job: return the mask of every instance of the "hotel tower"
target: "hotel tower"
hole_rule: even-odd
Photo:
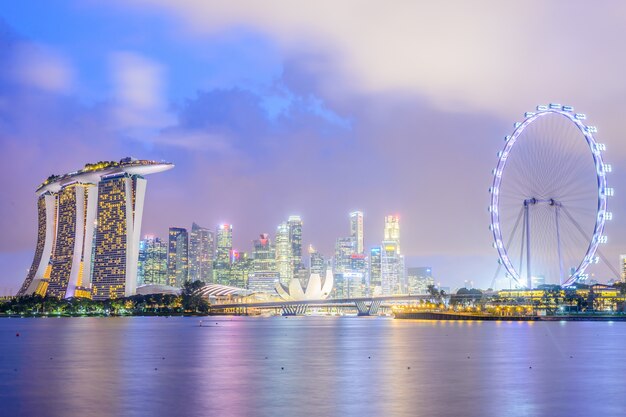
[[[136,289],[139,241],[146,184],[145,175],[172,169],[174,164],[126,158],[118,162],[103,162],[85,165],[84,169],[59,176],[52,175],[37,188],[38,234],[34,259],[18,295],[40,294],[64,298],[79,296],[97,299],[117,298],[133,295]]]

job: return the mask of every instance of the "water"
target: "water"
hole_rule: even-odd
[[[84,318],[0,319],[0,415],[5,416],[460,416],[620,416],[626,415],[626,323],[439,322],[398,320],[383,318],[280,317],[270,318],[203,318],[204,324],[199,328],[199,318],[138,317],[134,318]]]

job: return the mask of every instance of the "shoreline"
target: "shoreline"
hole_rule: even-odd
[[[432,312],[410,312],[406,313],[398,312],[394,314],[396,319],[438,320],[459,321],[540,321],[547,322],[570,321],[599,321],[603,322],[612,321],[626,321],[626,315],[562,315],[540,316],[500,316],[486,315],[466,314],[454,313]]]

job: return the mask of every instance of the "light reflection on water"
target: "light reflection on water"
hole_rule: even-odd
[[[203,326],[199,327],[200,318],[124,318],[0,319],[0,415],[49,416],[193,416],[197,415],[242,416],[439,416],[557,416],[582,415],[623,416],[626,408],[625,381],[626,371],[626,323],[569,322],[563,323],[415,321],[372,318],[291,317],[287,318],[203,318]]]

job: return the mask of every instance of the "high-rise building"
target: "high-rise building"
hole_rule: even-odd
[[[140,244],[140,265],[138,270],[141,271],[138,277],[138,285],[168,285],[168,273],[167,264],[168,244],[157,237],[149,235],[144,238]]]
[[[94,218],[87,219],[87,213],[93,213],[93,207],[97,199],[97,189],[91,184],[72,183],[62,187],[58,194],[57,232],[56,241],[64,243],[55,245],[53,260],[51,264],[47,294],[59,298],[65,298],[70,294],[74,295],[78,287],[84,288],[85,282],[85,265],[90,270],[91,258],[91,251],[94,228]],[[90,204],[92,209],[88,210]],[[88,252],[84,253],[86,247]]]
[[[355,211],[350,214],[350,236],[355,242],[355,248],[356,254],[364,254],[364,240],[363,213],[360,211]]]
[[[352,262],[352,256],[355,252],[355,241],[350,237],[343,238],[338,238],[336,241],[335,247],[334,266],[333,270],[334,274],[339,274],[350,271]]]
[[[289,216],[287,224],[289,229],[289,240],[291,245],[292,269],[293,276],[300,270],[304,269],[302,261],[302,226],[303,224],[300,216],[293,216]]]
[[[253,241],[253,268],[254,272],[277,272],[276,267],[275,250],[267,233],[262,233],[259,238]]]
[[[52,175],[38,187],[38,237],[34,260],[18,295],[37,294],[60,297],[91,296],[96,299],[115,298],[134,294],[136,287],[140,232],[146,183],[143,176],[173,168],[172,164],[126,158],[117,162],[111,161],[85,165],[83,169],[62,175]]]
[[[408,267],[407,270],[407,280],[408,292],[411,294],[428,294],[428,285],[434,285],[434,280],[431,267]]]
[[[290,228],[287,222],[283,222],[277,228],[275,244],[275,251],[276,267],[280,277],[280,282],[288,285],[294,275],[293,260],[292,252],[293,246],[290,240]]]
[[[275,294],[275,288],[277,283],[280,282],[280,278],[278,272],[266,271],[268,272],[252,272],[249,274],[247,290],[248,289],[253,292],[258,293],[264,293]]]
[[[382,247],[378,246],[374,247],[370,250],[369,269],[369,275],[370,293],[373,295],[378,295],[382,293],[381,271],[382,263]]]
[[[253,272],[253,260],[245,253],[237,252],[235,256],[234,255],[230,266],[229,273],[228,285],[240,288],[247,288],[248,286],[249,275]]]
[[[212,281],[213,257],[214,236],[211,231],[198,225],[193,222],[189,240],[189,279],[192,281],[201,281],[207,283]]]
[[[310,266],[310,274],[317,274],[321,277],[326,277],[326,263],[323,255],[318,252],[312,245],[309,246]]]
[[[216,237],[216,254],[214,264],[213,275],[214,277],[213,282],[224,285],[227,285],[230,279],[231,254],[233,249],[232,245],[233,233],[233,228],[231,224],[221,224],[217,226]]]
[[[171,227],[169,229],[168,267],[168,285],[177,287],[181,287],[189,278],[189,252],[188,233],[185,228]]]
[[[385,217],[384,230],[384,241],[392,241],[397,243],[397,250],[400,254],[400,233],[399,216],[395,215],[389,215]]]
[[[383,241],[381,253],[381,285],[382,295],[389,295],[402,294],[405,292],[403,283],[404,277],[404,259],[399,252],[399,244],[395,241]]]
[[[626,282],[626,255],[622,254],[620,257],[621,276],[621,280],[624,282]]]

